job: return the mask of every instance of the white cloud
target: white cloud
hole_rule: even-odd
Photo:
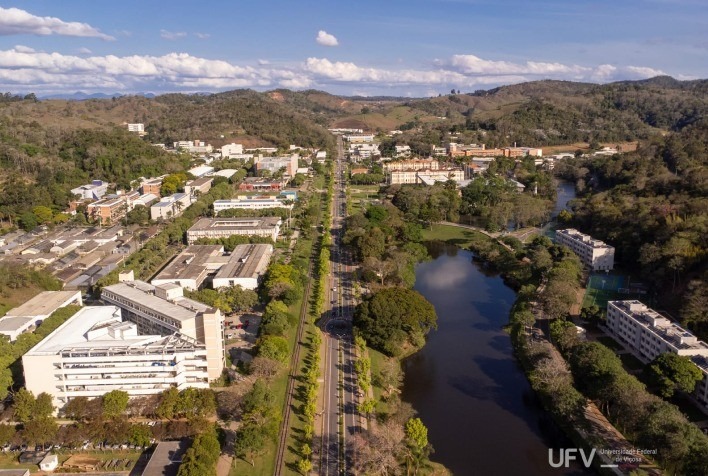
[[[593,67],[529,61],[521,63],[493,61],[467,55],[458,55],[445,60],[437,60],[430,68],[402,69],[366,67],[355,63],[312,57],[299,64],[272,64],[262,59],[254,66],[240,65],[221,60],[206,59],[185,53],[174,52],[160,56],[140,55],[121,56],[109,55],[93,55],[90,50],[83,48],[75,55],[39,51],[21,45],[0,52],[0,90],[24,92],[33,91],[38,93],[83,90],[110,92],[159,91],[214,91],[238,88],[262,88],[283,87],[295,89],[318,88],[342,94],[377,95],[381,94],[398,95],[429,96],[448,91],[452,88],[466,91],[545,78],[597,82],[606,82],[627,79],[639,79],[664,74],[661,70],[648,67],[602,64]]]
[[[171,32],[164,29],[160,30],[160,36],[164,39],[171,40],[175,40],[186,37],[188,33],[184,32]]]
[[[194,34],[196,35],[195,36],[200,39],[207,39],[211,37],[211,35],[207,33],[202,33],[198,32]]]
[[[316,38],[316,42],[321,45],[326,46],[333,47],[339,44],[337,39],[334,35],[330,34],[323,30],[320,30]]]
[[[4,8],[0,7],[0,36],[29,34],[45,36],[50,35],[56,35],[82,37],[94,37],[106,40],[115,40],[115,38],[100,32],[99,30],[85,23],[75,22],[67,22],[55,17],[42,17],[31,14],[27,11],[16,8]]]
[[[85,47],[82,47],[78,49],[78,53],[83,55],[87,55],[92,54],[92,51],[89,49]]]

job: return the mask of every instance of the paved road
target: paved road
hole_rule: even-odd
[[[345,174],[345,168],[341,138],[338,138],[338,151],[335,167],[335,190],[332,208],[333,224],[332,228],[331,271],[328,280],[327,301],[329,309],[322,325],[326,352],[324,358],[325,365],[324,384],[324,399],[320,475],[340,475],[350,473],[353,456],[348,447],[348,443],[354,433],[360,430],[359,424],[357,386],[354,364],[355,357],[351,329],[351,324],[355,302],[352,284],[352,259],[348,252],[343,249],[341,241],[344,231],[344,220],[346,216],[345,187],[342,181]]]

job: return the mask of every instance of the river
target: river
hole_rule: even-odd
[[[434,305],[438,316],[438,330],[431,332],[423,349],[403,362],[405,381],[402,398],[413,406],[429,430],[429,439],[435,450],[432,459],[445,465],[456,475],[537,475],[588,474],[577,465],[568,469],[553,469],[548,462],[548,448],[572,447],[539,405],[513,354],[510,338],[501,328],[508,322],[509,311],[515,299],[515,292],[507,287],[499,276],[486,272],[481,264],[473,260],[473,253],[440,243],[428,246],[433,259],[416,266],[416,289]],[[573,197],[559,187],[559,210]]]

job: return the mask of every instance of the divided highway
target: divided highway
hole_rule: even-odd
[[[349,474],[354,456],[349,447],[350,438],[360,429],[358,410],[358,389],[354,367],[355,353],[352,332],[352,320],[355,303],[352,279],[353,267],[352,258],[342,245],[346,212],[345,174],[346,168],[343,159],[344,154],[341,137],[338,137],[338,147],[335,165],[335,185],[332,214],[333,220],[332,230],[331,271],[328,282],[326,318],[321,321],[326,351],[324,357],[324,407],[322,413],[322,441],[320,467],[320,474],[333,476]]]

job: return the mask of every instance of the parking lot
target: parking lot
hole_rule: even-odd
[[[262,316],[261,312],[251,312],[247,313],[228,316],[225,320],[225,327],[224,331],[225,341],[225,348],[234,366],[240,360],[245,360],[249,359],[243,353],[249,351],[255,346],[258,332]]]

